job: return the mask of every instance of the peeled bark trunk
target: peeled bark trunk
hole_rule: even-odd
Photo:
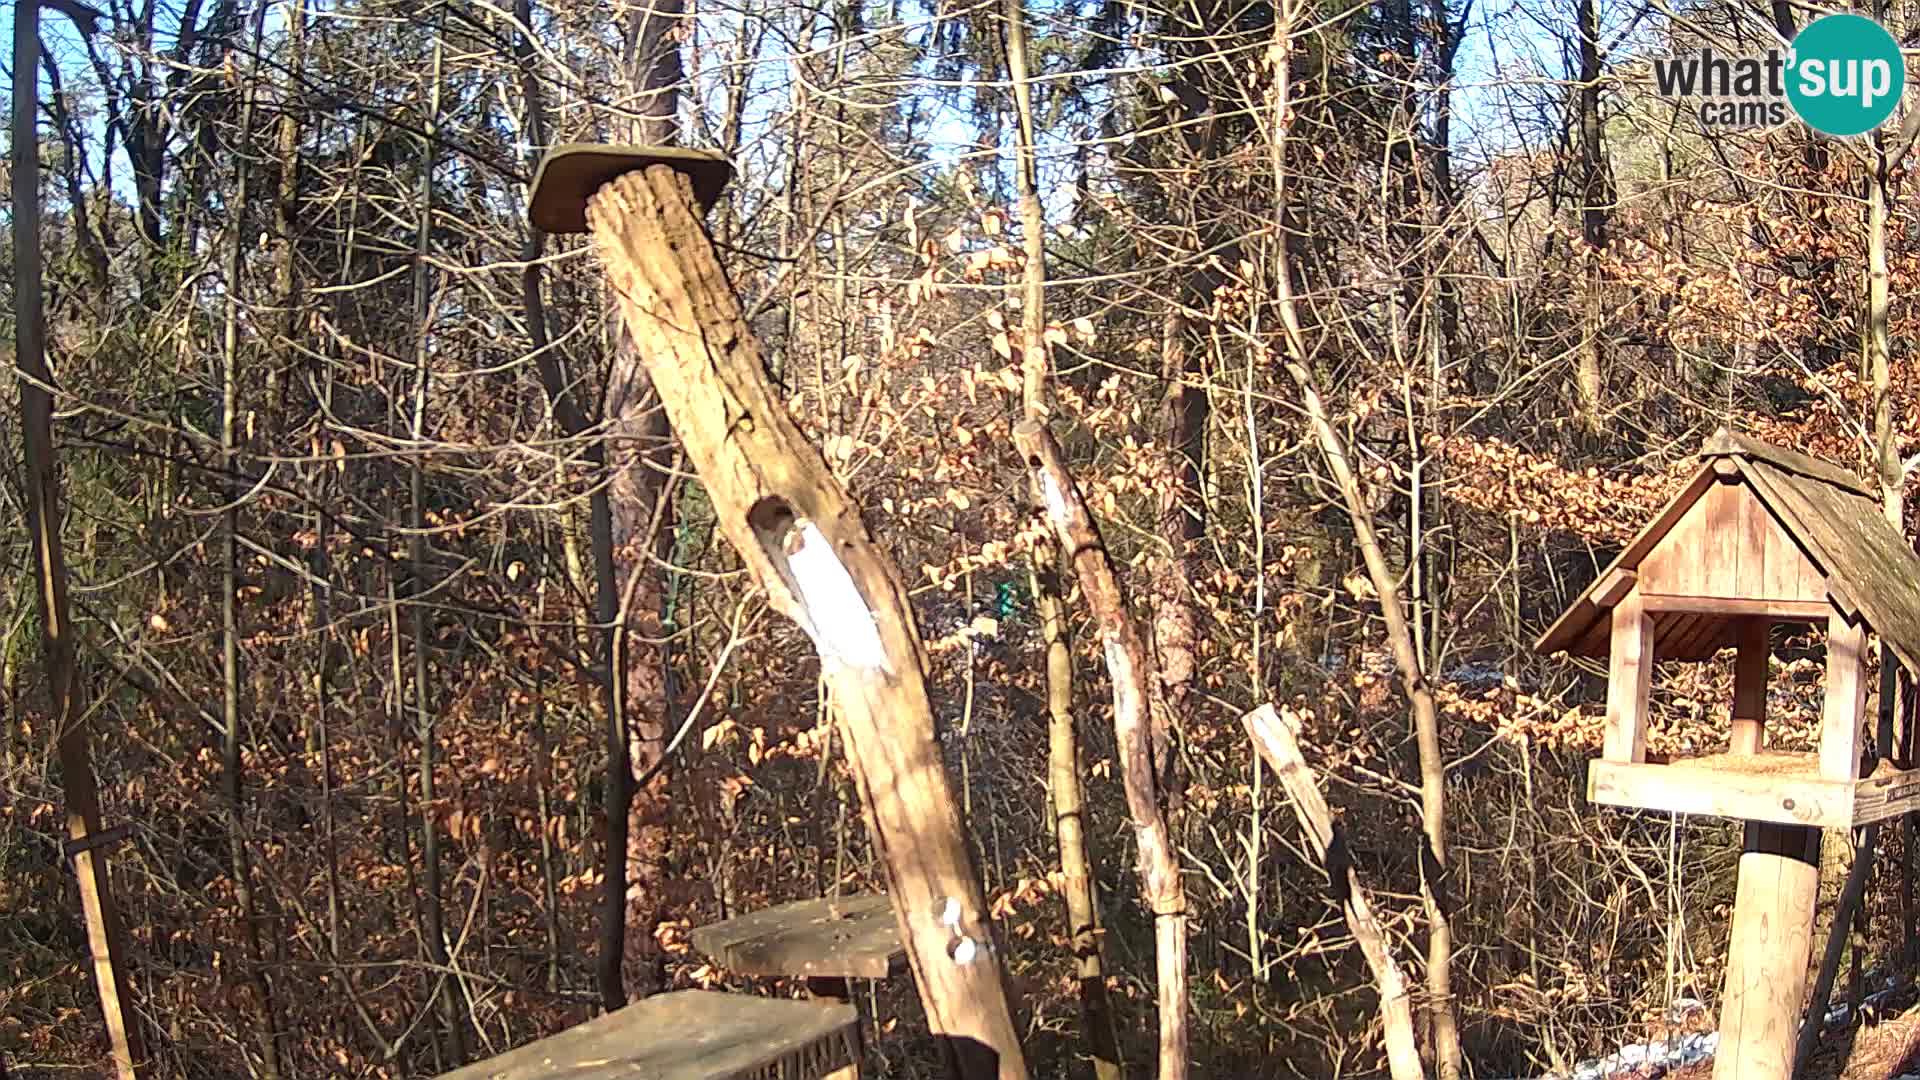
[[[1156,666],[1121,592],[1101,536],[1049,430],[1030,419],[1015,426],[1012,437],[1045,504],[1046,515],[1058,544],[1069,553],[1086,602],[1101,636],[1114,696],[1114,728],[1130,819],[1135,836],[1143,896],[1154,916],[1159,1017],[1159,1080],[1184,1080],[1188,1068],[1187,915],[1177,852],[1167,826],[1154,770],[1150,716],[1160,692]]]
[[[776,610],[796,621],[816,643],[826,680],[841,711],[840,727],[928,1020],[954,1073],[1024,1080],[1027,1074],[977,873],[935,735],[925,682],[926,658],[898,571],[866,531],[855,506],[769,386],[760,347],[697,216],[689,179],[657,163],[608,183],[588,202],[587,217],[622,313],[682,446],[714,505],[718,526]]]
[[[1269,703],[1241,718],[1261,757],[1272,767],[1288,794],[1313,853],[1329,873],[1331,897],[1340,908],[1378,988],[1390,1076],[1395,1080],[1425,1080],[1414,1036],[1411,1003],[1404,976],[1392,954],[1386,932],[1374,914],[1344,848],[1344,838],[1299,748],[1296,722],[1278,713]]]

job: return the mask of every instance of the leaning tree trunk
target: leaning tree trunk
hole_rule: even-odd
[[[1289,375],[1299,388],[1313,433],[1345,502],[1369,579],[1378,597],[1390,649],[1412,708],[1421,774],[1420,793],[1425,846],[1421,854],[1421,893],[1429,928],[1426,977],[1436,1065],[1439,1080],[1458,1080],[1462,1072],[1456,1008],[1451,990],[1452,924],[1443,884],[1446,866],[1445,765],[1439,742],[1437,710],[1398,591],[1398,577],[1388,565],[1374,529],[1373,516],[1348,461],[1343,443],[1329,420],[1306,366],[1309,352],[1294,290],[1285,240],[1274,243],[1274,282]],[[1287,206],[1289,195],[1286,144],[1290,122],[1290,76],[1293,0],[1283,0],[1270,47],[1275,78],[1271,93],[1270,173],[1276,206]]]
[[[840,727],[928,1020],[956,1074],[1018,1080],[1027,1074],[978,877],[935,733],[925,682],[926,657],[898,570],[868,534],[856,507],[794,422],[766,378],[762,351],[697,215],[690,180],[664,164],[653,164],[605,184],[588,204],[587,217],[623,317],[686,454],[711,499],[719,527],[777,610],[796,621],[814,640],[830,690],[840,707]]]
[[[1114,729],[1131,824],[1134,831],[1143,896],[1154,916],[1159,1016],[1159,1080],[1183,1080],[1188,1069],[1187,915],[1177,852],[1167,825],[1156,776],[1151,717],[1160,689],[1154,659],[1128,609],[1104,545],[1078,487],[1066,467],[1058,446],[1046,426],[1030,419],[1015,426],[1012,435],[1036,488],[1042,492],[1046,515],[1058,544],[1070,554],[1084,597],[1100,634],[1114,695]]]
[[[52,430],[52,374],[46,362],[42,302],[37,104],[40,64],[38,3],[14,5],[12,144],[13,261],[16,329],[15,359],[19,388],[28,527],[36,570],[36,592],[46,664],[50,717],[57,740],[70,848],[81,900],[95,983],[98,991],[116,1077],[133,1080],[149,1075],[149,1066],[124,953],[124,935],[111,892],[98,800],[86,714],[78,706],[77,661],[61,535],[62,516]]]
[[[1260,756],[1271,766],[1289,796],[1312,852],[1329,874],[1332,899],[1340,909],[1378,989],[1391,1080],[1425,1080],[1415,1040],[1411,1003],[1404,976],[1393,956],[1387,932],[1376,916],[1352,866],[1350,854],[1341,850],[1345,840],[1298,745],[1298,722],[1267,703],[1241,718]]]

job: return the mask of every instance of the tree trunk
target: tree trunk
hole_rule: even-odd
[[[244,216],[236,214],[228,223],[222,362],[221,460],[225,509],[221,515],[223,722],[223,791],[227,821],[228,871],[233,878],[251,1008],[261,1075],[269,1080],[279,1077],[278,1027],[270,985],[266,975],[247,848],[243,764],[244,719],[241,698],[238,607],[239,573],[239,502],[243,495],[238,476],[237,422],[239,403],[239,332],[244,246]],[[245,207],[248,197],[249,175],[245,153],[236,154],[235,207]],[[241,107],[239,145],[244,146],[251,131],[254,100],[250,89]]]
[[[1044,644],[1049,727],[1049,782],[1063,876],[1068,937],[1074,954],[1084,1037],[1098,1080],[1118,1080],[1121,1073],[1116,1024],[1106,986],[1093,875],[1086,845],[1077,721],[1072,711],[1073,671],[1061,585],[1059,550],[1050,544],[1039,544],[1033,550],[1031,581]],[[1025,0],[1005,0],[1006,53],[1018,127],[1016,178],[1024,255],[1021,335],[1024,415],[1028,421],[1046,416],[1047,383],[1052,367],[1046,338],[1044,212],[1039,198]]]
[[[631,994],[642,998],[662,988],[664,960],[654,934],[665,913],[671,814],[665,773],[654,768],[662,757],[672,709],[670,644],[661,625],[667,602],[664,563],[671,554],[671,506],[663,501],[672,434],[631,335],[617,327],[602,411],[606,426],[604,458],[608,469],[604,534],[597,523],[593,534],[596,565],[610,563],[614,608],[609,666],[618,711],[610,716],[610,751],[608,797],[608,838],[602,946],[613,954],[600,958],[604,999],[609,979],[619,980],[621,1002]],[[678,42],[685,0],[653,0],[631,14],[626,36],[627,82],[636,99],[629,140],[642,144],[664,144],[674,141],[682,70]],[[656,772],[646,791],[635,790],[635,779]]]
[[[1161,806],[1154,767],[1149,716],[1160,690],[1155,663],[1127,607],[1101,537],[1047,427],[1029,419],[1014,427],[1013,438],[1042,497],[1057,544],[1070,553],[1083,595],[1100,634],[1113,688],[1115,737],[1131,823],[1135,835],[1143,896],[1155,919],[1159,1018],[1159,1080],[1182,1080],[1187,1074],[1189,1004],[1186,973],[1187,927],[1186,903],[1177,854]]]
[[[1196,650],[1200,626],[1193,598],[1193,565],[1195,546],[1204,535],[1205,505],[1201,490],[1203,443],[1209,415],[1209,395],[1191,383],[1201,380],[1203,374],[1193,352],[1187,348],[1185,319],[1176,310],[1165,317],[1162,342],[1162,376],[1163,382],[1161,468],[1167,481],[1158,498],[1159,535],[1168,550],[1156,560],[1153,635],[1157,663],[1171,728],[1179,728],[1188,717],[1197,667]],[[1172,805],[1179,805],[1181,787],[1169,738],[1156,732],[1157,765],[1160,779]]]
[[[455,1064],[464,1063],[467,1054],[458,980],[451,978],[443,905],[443,887],[435,780],[436,726],[430,699],[426,606],[427,568],[424,473],[418,453],[408,457],[409,508],[408,513],[409,612],[412,647],[412,701],[420,758],[419,763],[425,932],[427,955],[434,967],[431,999],[440,1013],[448,1054]],[[436,159],[444,42],[436,35],[426,113],[425,160],[421,170],[414,280],[415,374],[409,433],[415,447],[423,444],[426,434],[424,420],[431,385],[429,363],[433,309],[428,261],[431,251],[433,208],[433,166]]]
[[[696,214],[691,183],[675,170],[657,163],[608,183],[590,200],[587,215],[623,317],[680,441],[712,500],[720,529],[768,596],[770,605],[805,628],[821,656],[823,673],[841,710],[841,729],[929,1023],[956,1074],[1018,1080],[1027,1072],[978,878],[935,734],[925,684],[925,655],[897,569],[870,537],[842,487],[778,401],[765,377],[763,353]]]
[[[1340,908],[1373,977],[1380,997],[1385,1042],[1392,1080],[1425,1080],[1415,1041],[1411,1004],[1405,979],[1393,957],[1385,930],[1374,915],[1344,847],[1346,842],[1299,748],[1297,721],[1279,713],[1269,703],[1241,718],[1261,757],[1270,765],[1287,791],[1309,845],[1329,875],[1331,897]]]
[[[1584,309],[1578,351],[1577,393],[1579,417],[1588,430],[1598,432],[1601,422],[1604,369],[1603,325],[1605,313],[1597,258],[1606,245],[1607,218],[1612,199],[1602,140],[1602,126],[1599,105],[1601,68],[1598,47],[1599,29],[1596,0],[1578,0],[1576,17],[1579,42],[1578,122],[1581,158],[1582,231],[1585,245],[1580,261],[1585,273],[1583,293]]]
[[[28,527],[36,569],[36,593],[48,679],[50,720],[56,733],[69,840],[83,844],[102,830],[88,724],[78,702],[76,641],[71,623],[61,532],[62,515],[52,429],[52,376],[45,359],[41,258],[37,108],[40,64],[38,3],[15,4],[13,20],[12,175],[15,359],[19,388]],[[72,856],[81,898],[95,985],[98,991],[115,1074],[121,1080],[137,1080],[151,1073],[124,954],[124,935],[111,891],[105,847],[85,846]]]
[[[1422,897],[1429,925],[1426,983],[1435,1044],[1436,1070],[1441,1080],[1458,1080],[1461,1074],[1461,1051],[1451,983],[1452,939],[1450,917],[1444,892],[1446,863],[1445,766],[1439,743],[1437,708],[1422,667],[1398,592],[1398,577],[1389,568],[1375,533],[1371,510],[1348,463],[1343,444],[1328,418],[1305,365],[1309,353],[1294,294],[1286,243],[1275,242],[1274,281],[1290,376],[1300,389],[1310,424],[1346,505],[1370,581],[1378,597],[1390,648],[1413,713],[1420,764],[1422,822],[1426,843],[1420,859]],[[1276,20],[1271,56],[1273,63],[1271,172],[1276,205],[1284,208],[1289,200],[1285,145],[1289,127],[1290,61],[1293,8],[1287,0]]]

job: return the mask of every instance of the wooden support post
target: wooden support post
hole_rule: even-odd
[[[1849,622],[1845,616],[1835,613],[1829,618],[1825,691],[1819,749],[1820,772],[1823,779],[1850,781],[1859,777],[1860,728],[1865,706],[1867,637],[1865,626]]]
[[[846,978],[835,976],[807,977],[806,984],[809,995],[816,999],[857,1007],[853,1001],[850,983]],[[859,1080],[861,1048],[863,1043],[861,1026],[855,1024],[854,1058],[853,1063],[824,1075],[821,1080]]]
[[[669,164],[645,160],[598,188],[587,203],[587,220],[624,319],[689,459],[707,490],[721,529],[775,609],[796,621],[814,642],[840,712],[840,727],[928,1020],[957,1076],[1024,1080],[1027,1074],[980,884],[934,730],[925,681],[926,657],[897,568],[870,536],[845,489],[794,422],[766,379],[762,352],[700,219],[692,178]]]
[[[1767,619],[1755,617],[1744,620],[1739,627],[1733,703],[1730,724],[1730,753],[1755,754],[1765,748],[1765,725],[1771,625]]]
[[[1789,1080],[1796,1032],[1807,971],[1818,890],[1820,829],[1749,821],[1739,865],[1735,905],[1722,1002],[1720,1036],[1714,1064],[1714,1080]]]
[[[1819,888],[1821,830],[1813,828],[1749,822],[1740,863],[1714,1080],[1787,1080],[1792,1075]],[[1829,619],[1827,673],[1819,756],[1821,778],[1849,782],[1858,775],[1859,728],[1864,708],[1866,631],[1836,611]]]
[[[1608,761],[1639,763],[1645,760],[1647,714],[1654,661],[1654,638],[1652,622],[1637,590],[1626,594],[1613,608],[1611,630],[1611,676],[1609,682],[1603,756]]]

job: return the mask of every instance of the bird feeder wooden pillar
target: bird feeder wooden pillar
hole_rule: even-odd
[[[1715,1080],[1788,1080],[1804,995],[1819,882],[1819,846],[1823,829],[1849,830],[1920,807],[1920,770],[1899,771],[1884,762],[1869,778],[1859,775],[1868,632],[1876,630],[1891,657],[1913,670],[1920,651],[1920,560],[1882,515],[1876,495],[1855,477],[1832,464],[1721,430],[1707,442],[1701,467],[1680,493],[1544,634],[1536,649],[1609,659],[1609,681],[1602,757],[1589,765],[1588,798],[1598,804],[1738,818],[1746,821],[1722,1005]],[[1649,698],[1655,660],[1707,660],[1728,648],[1735,649],[1735,679],[1726,752],[1676,760],[1661,760],[1647,750]],[[1828,643],[1825,696],[1815,752],[1787,753],[1768,746],[1766,707],[1770,632],[1776,624],[1824,626]]]

